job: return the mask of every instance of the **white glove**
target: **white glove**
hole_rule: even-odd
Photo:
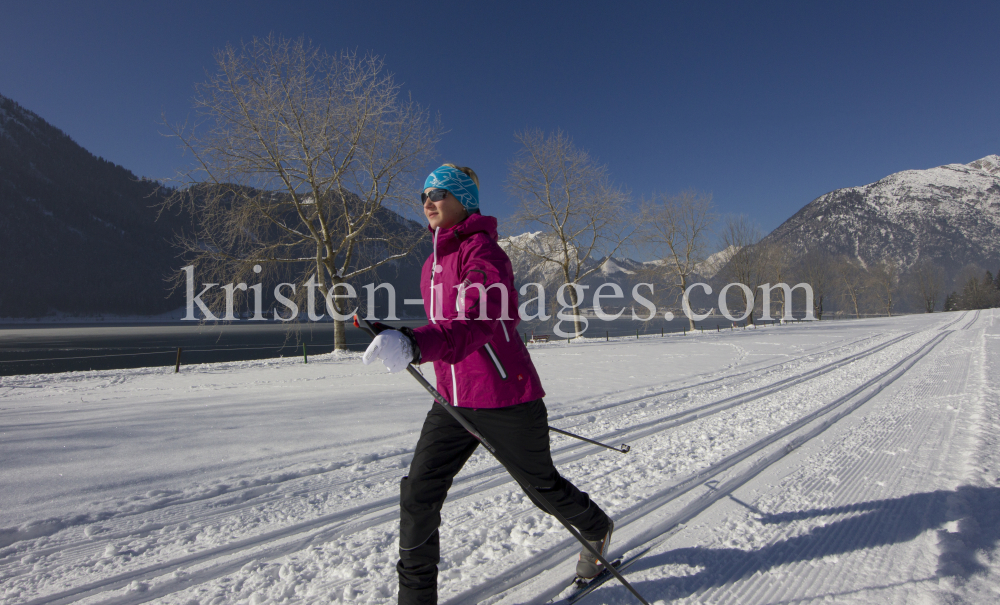
[[[385,330],[377,335],[367,349],[363,356],[363,364],[368,365],[376,359],[381,359],[383,363],[390,373],[395,373],[405,369],[413,359],[413,346],[409,338],[398,330]]]

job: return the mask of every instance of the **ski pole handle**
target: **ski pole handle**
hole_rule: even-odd
[[[435,402],[445,407],[453,417],[493,455],[497,455],[495,448],[463,417],[452,409],[451,405],[424,377],[410,362],[406,368],[408,373],[416,379],[433,398]],[[372,322],[363,318],[364,325],[362,326],[357,315],[354,315],[354,326],[365,331],[373,338],[379,333],[392,328],[379,322]]]

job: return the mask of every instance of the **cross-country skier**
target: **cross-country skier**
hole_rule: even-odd
[[[423,266],[421,289],[430,323],[422,328],[381,331],[362,357],[366,365],[380,358],[390,372],[399,372],[412,363],[434,362],[438,390],[500,452],[530,478],[533,486],[603,555],[609,545],[613,521],[591,499],[558,473],[550,455],[547,412],[542,399],[544,392],[528,351],[516,333],[518,301],[510,259],[498,244],[497,219],[480,214],[478,178],[473,169],[445,164],[427,176],[422,196],[423,209],[433,235],[433,252]],[[440,512],[453,479],[477,447],[479,442],[439,405],[432,405],[423,425],[408,474],[401,482],[400,560],[397,565],[400,604],[432,604],[437,602]],[[584,547],[577,565],[577,574],[584,579],[596,576],[601,570],[600,562]]]

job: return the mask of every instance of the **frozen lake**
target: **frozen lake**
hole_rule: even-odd
[[[177,347],[182,347],[182,363],[208,363],[302,356],[302,344],[306,345],[309,356],[333,351],[333,324],[329,322],[307,322],[293,325],[273,321],[257,322],[241,321],[228,324],[202,324],[177,321],[142,324],[130,323],[121,325],[34,323],[0,325],[0,375],[117,369],[175,365]],[[679,332],[687,328],[687,321],[678,319],[668,322],[661,318],[647,322],[623,318],[608,323],[591,317],[586,337],[614,337],[638,334],[648,336],[663,333]],[[530,322],[519,326],[519,334],[553,335],[551,323]],[[363,333],[347,325],[347,345],[350,350],[364,350],[368,341]],[[718,316],[697,323],[702,329],[716,330],[718,326],[730,327],[732,323]],[[407,320],[390,323],[415,327],[425,324],[427,320]]]

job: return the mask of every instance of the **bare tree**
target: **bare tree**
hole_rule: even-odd
[[[840,256],[833,264],[833,271],[836,277],[836,283],[841,289],[841,297],[846,304],[853,307],[856,318],[860,318],[860,312],[867,281],[867,271],[857,260],[846,256]]]
[[[911,268],[907,283],[910,294],[917,299],[927,313],[931,313],[935,310],[937,301],[944,293],[944,269],[928,259],[921,259]]]
[[[824,300],[829,290],[834,276],[832,259],[824,252],[814,249],[802,256],[798,263],[797,271],[803,281],[810,284],[813,291],[814,314],[818,320],[822,319]]]
[[[639,230],[639,240],[657,262],[652,265],[654,271],[665,275],[677,297],[681,296],[688,286],[689,279],[700,263],[704,262],[708,235],[717,217],[713,210],[711,194],[704,194],[689,190],[673,196],[654,194],[651,200],[643,204],[641,212],[641,226]],[[694,320],[689,317],[689,329],[695,330]]]
[[[721,228],[720,239],[723,248],[734,250],[719,275],[732,283],[742,284],[749,288],[751,294],[750,298],[741,287],[734,288],[737,292],[745,310],[750,311],[748,318],[749,323],[754,323],[753,311],[759,298],[753,295],[763,283],[767,283],[770,270],[770,252],[767,246],[760,244],[764,234],[758,225],[745,215],[738,215],[727,217]]]
[[[791,274],[793,257],[791,249],[787,245],[777,242],[767,241],[757,245],[763,247],[761,252],[764,256],[766,282],[772,284],[779,284],[788,281]],[[780,318],[785,316],[786,308],[792,304],[792,300],[786,298],[785,288],[779,288],[776,302],[778,306]]]
[[[892,259],[884,259],[869,268],[867,273],[868,279],[868,290],[874,298],[880,311],[891,317],[894,306],[896,302],[899,283],[899,277],[900,271],[898,262]]]
[[[196,128],[171,127],[171,131],[194,156],[197,167],[179,176],[184,186],[167,201],[167,206],[181,206],[194,213],[196,232],[178,240],[203,281],[222,283],[267,277],[294,278],[284,294],[298,304],[306,302],[312,314],[314,289],[318,288],[331,311],[343,316],[349,305],[345,297],[353,288],[351,280],[408,254],[423,232],[388,210],[416,195],[411,175],[424,168],[441,131],[426,111],[400,95],[400,88],[379,57],[345,53],[330,55],[305,40],[270,37],[216,52],[217,72],[196,88],[195,108],[202,121]],[[205,298],[211,310],[232,306],[233,291],[208,293]],[[344,322],[335,320],[335,347],[345,348]]]
[[[534,128],[514,135],[521,146],[510,164],[506,187],[520,205],[514,219],[521,228],[541,228],[547,241],[545,246],[521,246],[511,237],[511,246],[559,269],[564,283],[574,285],[601,268],[598,262],[587,267],[586,260],[601,256],[610,258],[625,245],[635,228],[623,220],[629,204],[629,192],[611,183],[606,166],[600,164],[587,152],[576,147],[570,138],[561,131],[546,134]],[[574,308],[580,303],[575,286],[566,289]],[[575,331],[577,335],[582,333],[579,315],[575,314]]]

